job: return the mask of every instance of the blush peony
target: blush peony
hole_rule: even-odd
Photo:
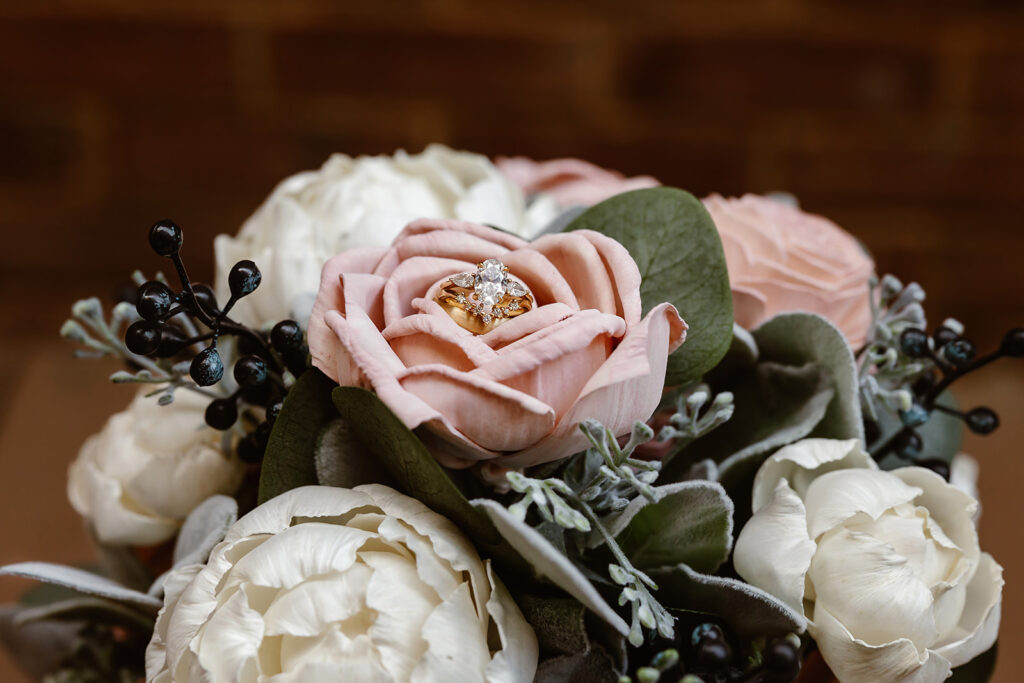
[[[627,191],[658,186],[659,182],[651,176],[626,177],[615,171],[604,169],[585,161],[568,158],[537,162],[525,157],[498,158],[497,168],[528,195],[552,196],[561,207],[588,206],[598,203],[613,196]]]
[[[447,467],[464,467],[486,459],[507,467],[525,467],[561,458],[583,449],[587,443],[577,424],[585,418],[596,418],[617,434],[627,433],[635,421],[648,419],[661,398],[668,354],[683,342],[686,326],[673,306],[660,303],[642,317],[639,270],[623,245],[601,234],[585,231],[548,235],[530,243],[507,233],[466,222],[422,220],[411,223],[389,248],[352,250],[341,253],[326,265],[309,329],[309,344],[315,365],[340,384],[370,387],[410,428],[426,425],[432,452]],[[463,329],[433,300],[441,283],[454,273],[474,270],[479,262],[493,258],[499,259],[532,290],[538,306],[480,336]]]

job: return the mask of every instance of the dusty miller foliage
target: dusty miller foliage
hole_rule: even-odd
[[[630,643],[637,648],[643,644],[646,630],[670,639],[674,636],[674,619],[653,594],[659,587],[648,575],[634,566],[607,529],[606,522],[639,496],[655,503],[657,496],[654,485],[662,466],[661,461],[640,459],[633,456],[638,447],[655,439],[654,429],[642,422],[636,422],[627,442],[621,446],[613,433],[597,420],[588,419],[578,425],[592,446],[558,464],[548,477],[536,478],[517,472],[508,472],[507,477],[513,490],[524,495],[508,509],[523,522],[532,508],[543,523],[561,529],[568,541],[575,541],[576,550],[582,551],[585,540],[596,532],[616,560],[606,566],[606,572],[612,583],[620,587],[619,606],[631,605]],[[680,392],[676,402],[676,411],[658,435],[658,441],[674,441],[676,449],[702,436],[729,419],[733,412],[733,395],[728,392],[721,393],[708,405],[710,390],[700,383]]]

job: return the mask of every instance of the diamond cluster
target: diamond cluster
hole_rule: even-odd
[[[485,325],[490,323],[493,318],[501,318],[520,309],[520,302],[513,300],[504,307],[496,306],[508,295],[518,298],[527,294],[527,288],[520,282],[508,277],[508,270],[499,259],[488,259],[479,264],[476,273],[460,273],[451,277],[452,283],[458,287],[473,288],[473,294],[468,298],[460,293],[456,298],[457,302],[464,305],[469,313],[480,316]]]

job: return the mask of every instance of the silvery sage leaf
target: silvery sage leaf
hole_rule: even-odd
[[[651,576],[660,586],[659,594],[668,607],[701,612],[718,616],[728,623],[739,636],[750,638],[767,635],[782,635],[805,630],[807,623],[805,618],[770,594],[744,582],[731,578],[702,574],[682,564],[672,567],[664,567],[650,572]]]
[[[224,495],[215,495],[208,498],[195,508],[186,519],[179,533],[175,546],[173,557],[175,567],[191,564],[202,564],[206,562],[213,547],[222,540],[229,527],[237,520],[238,506],[234,498]]]
[[[627,507],[610,521],[608,530],[634,565],[641,569],[686,563],[703,571],[714,571],[727,559],[732,545],[733,505],[722,486],[713,482],[695,480],[655,487],[655,502],[639,497],[632,500]],[[592,547],[598,544],[593,537],[588,545]]]
[[[487,499],[476,499],[471,502],[478,509],[482,509],[489,517],[500,534],[529,564],[537,574],[546,578],[580,602],[623,635],[629,634],[629,628],[625,622],[608,604],[594,586],[572,562],[534,529],[508,512],[506,508],[495,501]]]
[[[0,567],[0,575],[20,576],[69,588],[80,593],[99,596],[120,602],[127,603],[157,611],[162,605],[162,600],[142,592],[126,588],[117,582],[87,571],[66,566],[43,562],[23,562]]]
[[[34,607],[25,607],[18,612],[15,618],[15,623],[21,625],[46,620],[69,621],[112,624],[138,629],[148,633],[153,629],[154,623],[151,615],[142,614],[138,610],[107,599],[89,596],[81,596]]]

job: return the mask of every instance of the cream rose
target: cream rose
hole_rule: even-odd
[[[539,162],[525,157],[514,157],[497,159],[498,169],[523,190],[525,194],[553,197],[562,209],[574,206],[589,206],[626,191],[659,186],[659,182],[651,176],[639,176],[628,178],[615,171],[604,169],[583,160],[567,158]]]
[[[112,545],[153,545],[172,538],[184,520],[195,507],[214,494],[233,494],[242,480],[244,466],[221,449],[222,434],[205,425],[204,413],[208,400],[189,391],[177,391],[173,404],[161,406],[143,389],[126,410],[111,416],[102,431],[87,440],[69,470],[68,495],[72,506],[91,523],[100,541]]]
[[[432,452],[448,467],[462,467],[487,459],[508,467],[530,466],[570,455],[588,445],[577,424],[590,417],[601,421],[616,434],[628,433],[635,421],[648,419],[661,399],[668,354],[683,342],[686,327],[673,306],[661,303],[641,317],[640,273],[626,249],[613,239],[589,230],[547,235],[531,242],[477,224],[450,221],[415,221],[386,249],[347,250],[334,258],[325,267],[308,334],[314,364],[342,385],[370,386],[409,428],[428,425]],[[460,327],[435,300],[440,285],[452,274],[475,271],[477,263],[497,258],[534,293],[536,307],[479,336]]]
[[[817,313],[831,320],[844,334],[853,346],[860,346],[866,337],[870,323],[869,282],[874,266],[872,260],[853,237],[825,218],[803,212],[795,205],[767,197],[749,194],[737,199],[712,195],[703,201],[719,231],[727,262],[733,294],[735,319],[743,327],[752,329],[779,313],[797,311]]]
[[[431,682],[530,683],[535,675],[538,653],[536,637],[508,592],[466,538],[448,521],[417,501],[379,484],[351,489],[312,486],[293,490],[265,503],[235,523],[204,565],[174,571],[166,583],[165,598],[146,657],[147,680],[153,683],[205,681],[213,683],[274,681],[304,683],[354,681],[370,683]]]
[[[746,581],[771,593],[809,619],[809,630],[827,663],[843,683],[933,682],[945,680],[952,667],[960,666],[989,649],[996,640],[1000,618],[1002,570],[989,554],[981,552],[973,519],[978,502],[931,471],[917,466],[882,472],[856,441],[808,439],[782,449],[766,461],[755,477],[752,502],[754,514],[737,539],[734,556],[735,569]]]
[[[550,203],[539,202],[528,208],[519,189],[509,182],[486,157],[432,145],[421,154],[410,155],[401,150],[392,156],[353,157],[337,154],[329,158],[319,170],[300,173],[283,180],[235,236],[221,235],[215,241],[218,295],[227,300],[227,276],[232,265],[243,258],[255,261],[264,275],[262,286],[234,308],[233,316],[247,323],[258,325],[293,317],[304,323],[316,294],[321,268],[331,256],[350,248],[388,245],[409,221],[419,218],[455,218],[493,225],[527,238],[538,232],[555,216],[556,208]]]

